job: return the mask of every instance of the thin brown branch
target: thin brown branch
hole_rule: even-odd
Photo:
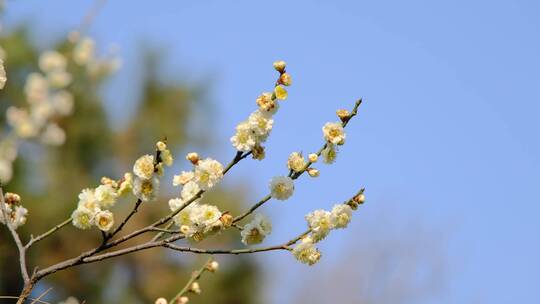
[[[69,218],[67,219],[61,223],[55,226],[46,232],[36,237],[32,236],[30,240],[25,246],[26,250],[34,244],[39,242],[44,239],[48,237],[60,229],[72,222],[72,220],[73,219]]]
[[[185,285],[169,302],[169,304],[174,304],[181,297],[186,293],[188,292],[191,286],[195,281],[199,279],[202,274],[207,270],[207,266],[211,263],[213,259],[209,258],[198,270],[192,273],[191,277]]]

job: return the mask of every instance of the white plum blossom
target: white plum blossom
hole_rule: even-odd
[[[101,211],[96,213],[93,219],[95,225],[101,230],[105,232],[109,231],[112,227],[114,224],[114,218],[113,213],[107,210],[103,211]]]
[[[144,155],[137,159],[136,161],[133,168],[133,173],[141,179],[147,180],[151,178],[153,176],[154,170],[154,156],[150,155]]]
[[[4,205],[0,207],[0,223],[5,224],[9,223],[14,229],[16,229],[25,224],[27,219],[28,210],[22,206],[18,205],[13,206],[12,204],[3,203]]]
[[[332,220],[332,215],[330,212],[323,210],[316,210],[305,216],[308,223],[310,229],[313,242],[317,242],[325,238],[329,234],[330,230],[334,228],[334,224]]]
[[[295,258],[299,261],[305,264],[312,265],[316,263],[320,260],[321,254],[319,250],[315,248],[312,240],[308,237],[302,239],[302,241],[293,248],[292,252]]]
[[[79,200],[78,204],[78,208],[84,208],[94,213],[100,211],[100,205],[98,201],[95,196],[94,189],[87,188],[82,190],[80,194],[78,196]]]
[[[93,60],[95,55],[95,44],[93,40],[87,37],[85,37],[79,41],[76,45],[73,50],[73,59],[77,64],[82,66],[87,64]]]
[[[183,204],[183,200],[180,198],[172,198],[174,199],[170,199],[168,203],[169,206],[171,211],[174,211],[181,207]]]
[[[95,197],[99,204],[101,208],[107,209],[113,206],[116,202],[118,195],[116,191],[112,186],[107,184],[108,185],[101,185],[96,188],[94,192]]]
[[[62,145],[65,141],[66,137],[66,135],[63,129],[59,127],[56,123],[48,123],[45,127],[44,131],[41,135],[41,141],[46,144],[54,146],[58,146]]]
[[[343,204],[336,204],[333,208],[331,212],[331,216],[333,225],[336,228],[346,228],[350,221],[351,221],[352,213],[352,209],[349,205]]]
[[[63,55],[56,51],[46,51],[40,55],[39,60],[39,66],[42,71],[46,73],[56,71],[64,71],[67,65],[67,60]]]
[[[196,183],[192,181],[184,185],[181,192],[181,198],[185,201],[187,201],[191,199],[197,195],[201,189],[200,188],[197,183]]]
[[[73,96],[69,91],[61,90],[51,94],[50,99],[51,104],[54,111],[60,115],[65,116],[70,115],[73,111],[73,104],[74,106]]]
[[[244,226],[241,232],[242,242],[247,245],[258,244],[264,240],[266,236],[270,234],[272,230],[272,225],[269,219],[265,216],[261,214],[256,214],[251,222]]]
[[[3,89],[7,80],[6,73],[6,71],[4,65],[3,59],[0,59],[0,89]]]
[[[27,98],[27,101],[31,104],[40,103],[38,102],[43,102],[47,99],[49,91],[49,84],[45,77],[39,73],[30,73],[27,77],[25,84],[24,90]]]
[[[180,175],[175,175],[173,178],[173,186],[185,185],[186,184],[194,179],[194,172],[192,171],[182,171]]]
[[[286,200],[293,194],[294,190],[294,184],[293,180],[289,177],[285,176],[277,176],[271,179],[270,186],[271,194],[273,198],[280,200]]]
[[[85,230],[91,228],[93,224],[93,218],[96,212],[93,211],[83,207],[79,206],[71,215],[72,223],[77,228]]]
[[[257,139],[253,131],[249,122],[243,122],[238,124],[236,128],[236,135],[232,136],[230,140],[234,147],[239,151],[247,152],[253,149],[257,143]]]
[[[148,202],[152,201],[156,198],[159,187],[159,179],[156,178],[144,179],[136,177],[134,181],[133,189],[132,190],[135,196],[144,202]]]
[[[259,111],[255,111],[249,116],[248,121],[249,126],[251,129],[253,134],[258,138],[259,142],[263,142],[266,140],[272,129],[273,123],[273,119],[266,116]]]
[[[326,147],[321,153],[321,155],[323,159],[323,163],[328,164],[332,164],[335,162],[337,155],[337,149],[335,145],[327,143]]]
[[[327,142],[334,144],[341,145],[345,143],[345,140],[346,136],[344,132],[344,129],[341,123],[337,122],[328,122],[322,127],[324,137]]]
[[[277,101],[272,97],[272,93],[267,92],[263,92],[256,100],[257,105],[259,106],[259,110],[264,114],[270,116],[274,115],[277,111],[279,109],[279,105]]]
[[[290,154],[290,155],[287,162],[287,167],[291,170],[295,172],[300,172],[305,169],[306,163],[306,162],[304,158],[301,153],[297,152],[294,152]]]
[[[195,166],[194,176],[194,180],[202,190],[207,190],[211,188],[221,181],[223,177],[223,168],[222,164],[215,160],[210,158],[208,158],[199,161],[197,166]]]

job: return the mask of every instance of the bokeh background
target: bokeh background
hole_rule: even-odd
[[[277,252],[241,259],[218,258],[225,269],[201,285],[210,295],[213,284],[216,295],[191,299],[197,303],[540,303],[539,183],[540,155],[539,127],[540,5],[534,1],[306,1],[108,1],[87,31],[104,51],[112,42],[119,47],[123,63],[121,70],[99,85],[94,97],[82,90],[80,100],[99,99],[96,119],[85,122],[96,149],[93,158],[103,167],[76,180],[69,178],[69,167],[54,169],[54,160],[44,162],[43,157],[58,157],[67,152],[49,151],[45,155],[29,155],[38,163],[51,165],[43,174],[56,177],[56,190],[28,191],[31,227],[47,227],[63,218],[51,210],[72,210],[79,187],[91,183],[102,173],[125,168],[160,135],[175,136],[178,155],[194,150],[226,162],[234,153],[228,141],[236,124],[253,111],[258,93],[270,89],[275,76],[270,63],[279,58],[287,61],[294,83],[276,119],[265,162],[246,161],[236,168],[213,199],[234,209],[251,203],[266,193],[269,178],[285,172],[285,161],[290,152],[299,150],[309,153],[321,145],[321,125],[335,119],[335,109],[351,106],[358,97],[365,98],[358,117],[348,128],[348,141],[334,166],[320,165],[321,178],[298,181],[295,196],[286,202],[273,201],[262,209],[273,219],[274,232],[264,243],[278,243],[305,229],[304,214],[346,199],[361,186],[366,186],[367,203],[356,213],[350,228],[334,233],[321,244],[322,260],[311,268],[296,262],[290,254]],[[155,250],[136,257],[116,260],[102,268],[83,268],[54,278],[55,290],[48,295],[52,301],[71,294],[95,303],[145,302],[159,291],[170,292],[175,288],[147,285],[164,278],[180,287],[197,261],[192,256],[173,257]],[[95,2],[59,0],[8,0],[2,22],[4,34],[18,32],[38,51],[55,47],[78,25]],[[4,292],[15,282],[8,277],[19,272],[3,262],[0,280]],[[58,254],[77,251],[77,244],[64,245],[69,239],[57,239],[48,249],[63,248]],[[238,246],[232,235],[207,246]],[[75,117],[68,126],[68,136],[80,129],[69,128],[82,122]],[[157,268],[163,254],[170,263]],[[2,247],[0,255],[5,259],[9,247]],[[187,166],[177,161],[174,172]],[[171,114],[161,121],[159,113]],[[71,231],[71,240],[77,239],[76,231]],[[80,166],[80,158],[71,165]],[[35,259],[55,259],[50,256]]]

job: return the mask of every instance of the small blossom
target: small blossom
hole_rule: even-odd
[[[116,202],[117,197],[118,195],[115,189],[110,185],[100,185],[95,189],[94,194],[96,199],[99,203],[100,207],[106,209],[112,207]]]
[[[128,172],[124,174],[124,178],[121,181],[119,185],[118,194],[121,195],[122,195],[132,190],[133,184],[133,174]]]
[[[95,45],[94,41],[91,39],[86,37],[79,41],[74,48],[73,53],[73,58],[75,62],[79,65],[85,65],[89,63],[90,61],[94,59]]]
[[[222,226],[225,228],[231,227],[234,219],[232,215],[228,213],[224,213],[220,218],[221,223],[222,221]]]
[[[292,83],[292,79],[290,75],[291,74],[285,73],[280,74],[279,83],[283,84],[285,86],[290,86]]]
[[[1,58],[0,61],[0,89],[3,89],[7,80],[6,73],[3,60]]]
[[[338,204],[333,207],[331,214],[331,217],[333,224],[335,228],[346,228],[350,221],[351,221],[352,213],[352,208],[349,206],[345,204]]]
[[[211,272],[216,272],[219,268],[219,263],[216,261],[214,260],[207,264],[207,265],[206,269]]]
[[[192,215],[193,221],[197,226],[200,232],[207,233],[214,229],[216,227],[221,227],[221,223],[220,219],[222,214],[216,206],[204,204],[205,205],[198,205],[198,207],[193,209],[195,210]]]
[[[242,242],[247,245],[258,244],[262,242],[266,236],[270,234],[272,230],[272,226],[270,220],[265,216],[261,214],[256,214],[253,220],[249,223],[244,226],[241,232]]]
[[[308,158],[309,162],[314,163],[316,163],[318,159],[318,155],[316,153],[312,153],[308,155]]]
[[[288,93],[286,89],[281,86],[276,86],[274,90],[274,93],[277,99],[282,100],[283,100],[287,99],[288,95]]]
[[[173,178],[173,186],[185,185],[186,184],[194,179],[194,172],[192,171],[182,171],[180,175],[175,175]]]
[[[173,163],[173,157],[171,151],[167,149],[161,151],[160,157],[162,161],[165,165],[170,167]]]
[[[190,287],[190,291],[196,294],[200,294],[201,292],[200,286],[198,282],[193,282]]]
[[[105,232],[109,231],[112,227],[114,224],[114,218],[113,213],[107,210],[103,211],[101,211],[96,213],[94,217],[94,224],[101,230]]]
[[[198,195],[201,189],[200,188],[197,183],[191,181],[187,183],[182,187],[181,196],[181,198],[185,201],[191,200],[192,199]]]
[[[30,104],[33,104],[45,101],[48,95],[49,89],[49,84],[45,78],[41,74],[37,73],[31,73],[27,76],[25,84],[24,89],[27,99]]]
[[[254,135],[258,137],[260,141],[265,141],[269,134],[272,129],[273,123],[273,119],[266,116],[260,111],[255,111],[249,116],[248,121],[249,126]]]
[[[163,150],[167,149],[167,147],[166,143],[162,141],[158,141],[156,144],[156,147],[158,151],[165,151]]]
[[[189,298],[187,296],[183,296],[178,299],[178,304],[187,304],[189,302]]]
[[[59,70],[55,71],[51,71],[51,72],[47,74],[47,80],[51,87],[58,89],[64,88],[71,83],[72,79],[72,78],[71,74],[65,71],[62,71]]]
[[[140,199],[144,202],[148,202],[154,200],[157,195],[159,188],[159,179],[155,178],[147,179],[135,178],[133,188],[133,192],[136,197]]]
[[[275,198],[279,200],[285,200],[289,198],[293,194],[294,190],[294,184],[293,180],[289,177],[285,176],[277,176],[271,179],[270,185],[271,195]]]
[[[307,169],[307,171],[310,177],[318,177],[320,175],[320,171],[318,169],[314,168],[311,168],[311,167]]]
[[[95,212],[86,208],[80,206],[73,212],[71,216],[72,220],[72,224],[77,228],[85,230],[90,228],[93,224],[93,219]]]
[[[92,189],[86,188],[88,189],[83,189],[79,195],[78,196],[79,200],[78,204],[78,208],[84,208],[93,212],[94,213],[100,210],[100,205],[97,199],[96,200],[94,189]]]
[[[46,73],[60,70],[61,71],[65,70],[67,64],[67,60],[63,55],[56,51],[48,51],[41,54],[39,58],[39,62],[38,63],[41,70]]]
[[[285,71],[286,66],[286,62],[282,60],[277,60],[279,61],[275,61],[273,64],[274,69],[279,72],[282,73]]]
[[[9,205],[16,205],[20,204],[21,200],[21,199],[20,195],[16,194],[17,193],[6,192],[4,196],[5,203]]]
[[[73,104],[74,106],[73,98],[72,94],[70,92],[63,90],[61,90],[54,93],[50,96],[50,100],[52,107],[57,114],[64,116],[70,115],[73,111]]]
[[[253,159],[259,160],[263,160],[265,157],[265,150],[264,146],[259,145],[255,145],[252,150],[252,153]]]
[[[312,232],[311,234],[313,242],[317,242],[325,238],[329,234],[330,230],[334,228],[334,224],[332,220],[333,218],[331,213],[327,211],[323,210],[316,210],[305,216],[309,227]]]
[[[350,113],[349,111],[344,109],[341,109],[336,111],[336,115],[339,117],[342,122],[345,122],[350,119]]]
[[[305,160],[301,153],[297,152],[292,152],[294,153],[291,153],[288,159],[287,166],[289,169],[295,172],[300,172],[305,169],[306,164]]]
[[[2,207],[0,204],[0,223],[5,224],[9,223],[12,228],[16,229],[26,223],[28,211],[27,209],[19,205],[11,205],[4,202]]]
[[[319,261],[321,256],[320,251],[313,246],[313,241],[309,238],[304,238],[300,244],[296,245],[292,251],[293,254],[296,259],[304,264],[313,265]]]
[[[186,159],[192,163],[193,165],[197,165],[199,161],[199,155],[195,152],[191,152],[186,155]]]
[[[157,300],[156,298],[155,304],[168,304],[168,301],[164,298],[158,298]]]
[[[66,137],[66,135],[63,129],[59,127],[56,123],[48,123],[45,128],[40,138],[43,143],[54,146],[58,146],[62,145],[65,141]]]
[[[279,107],[279,105],[272,97],[272,93],[264,92],[256,99],[256,102],[261,112],[266,114],[267,115],[274,115],[277,111]]]
[[[331,144],[327,144],[326,148],[321,152],[321,156],[323,157],[323,162],[326,164],[331,164],[335,162],[337,155],[337,150],[335,145]]]
[[[183,200],[180,198],[172,198],[174,199],[170,199],[168,203],[171,211],[174,211],[181,207],[183,204]]]
[[[257,139],[249,122],[242,122],[236,126],[236,131],[235,135],[230,138],[232,145],[239,151],[248,152],[252,150],[257,143]]]
[[[133,171],[139,178],[147,180],[151,178],[154,172],[154,156],[150,155],[145,155],[137,159],[134,165],[133,170]]]
[[[194,177],[194,181],[198,184],[201,189],[206,190],[210,189],[220,181],[223,177],[223,168],[222,164],[217,161],[210,158],[206,158],[205,160],[201,160],[195,168]]]
[[[328,122],[322,127],[324,137],[327,142],[334,144],[341,145],[345,143],[345,140],[346,136],[344,132],[344,129],[341,123],[335,122],[336,123]]]

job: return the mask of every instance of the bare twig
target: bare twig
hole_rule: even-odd
[[[63,222],[57,225],[46,232],[34,238],[33,235],[30,240],[25,246],[26,250],[34,244],[46,238],[73,221],[70,217]]]
[[[169,302],[169,304],[174,304],[181,297],[187,292],[188,292],[191,286],[195,281],[199,279],[202,274],[206,271],[207,271],[207,266],[211,263],[213,259],[209,258],[203,265],[201,268],[196,271],[192,273],[191,277],[185,285]]]

